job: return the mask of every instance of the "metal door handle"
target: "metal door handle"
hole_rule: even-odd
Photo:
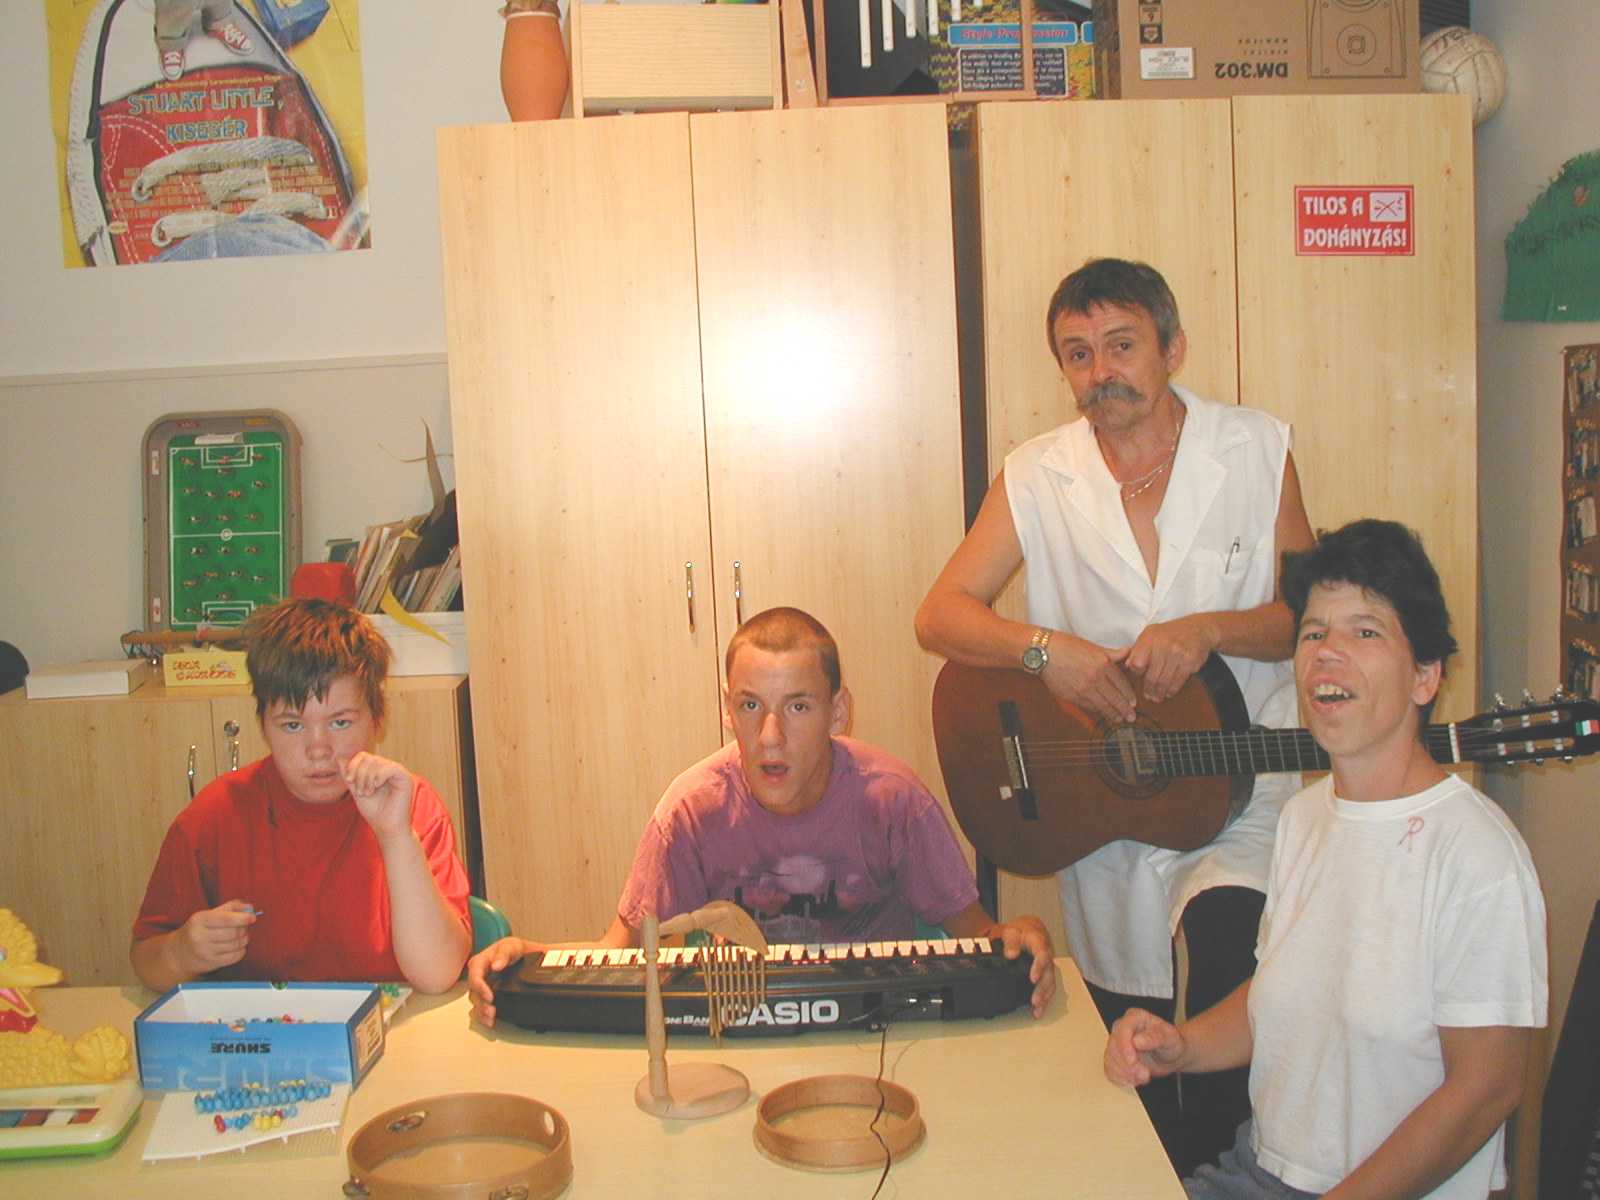
[[[685,579],[688,626],[689,632],[693,633],[695,628],[694,588],[693,575],[693,562],[688,560],[685,564]]]
[[[239,766],[239,745],[238,736],[241,728],[238,723],[230,719],[224,723],[223,730],[229,741],[229,772],[237,771]]]
[[[732,565],[733,571],[733,591],[735,603],[736,626],[742,626],[744,622],[742,610],[742,565],[740,560],[734,560]]]
[[[195,783],[197,767],[197,746],[191,745],[188,750],[187,771],[188,790],[191,800],[196,796]]]

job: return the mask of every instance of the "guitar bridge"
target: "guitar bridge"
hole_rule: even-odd
[[[1020,817],[1024,820],[1038,820],[1037,801],[1028,779],[1026,760],[1023,753],[1021,723],[1016,704],[1008,700],[999,702],[997,707],[1002,734],[1002,747],[1006,760],[1010,787],[1001,786],[1000,793],[1002,800],[1016,799]]]

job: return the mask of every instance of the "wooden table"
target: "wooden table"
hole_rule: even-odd
[[[877,1074],[880,1042],[878,1035],[832,1034],[726,1042],[718,1049],[701,1037],[678,1037],[669,1044],[668,1062],[721,1061],[746,1074],[755,1096],[734,1112],[699,1123],[665,1122],[641,1113],[633,1103],[633,1088],[647,1067],[642,1039],[482,1030],[470,1024],[467,999],[460,987],[444,997],[412,997],[389,1030],[385,1054],[352,1097],[341,1132],[310,1135],[201,1160],[144,1164],[140,1157],[161,1096],[149,1093],[139,1122],[119,1150],[103,1158],[36,1160],[0,1165],[0,1195],[142,1198],[337,1197],[346,1178],[345,1143],[369,1118],[393,1105],[451,1091],[498,1090],[532,1095],[564,1113],[572,1129],[575,1175],[567,1197],[760,1197],[764,1200],[869,1197],[877,1183],[876,1171],[827,1175],[788,1168],[766,1158],[753,1142],[755,1097],[787,1081],[824,1073]],[[1105,1032],[1072,962],[1063,960],[1059,991],[1042,1021],[1024,1015],[948,1023],[906,1022],[889,1030],[884,1073],[918,1096],[928,1133],[922,1146],[892,1168],[884,1197],[1182,1198],[1182,1190],[1135,1095],[1106,1081],[1100,1068]],[[126,1031],[153,994],[138,988],[54,988],[34,993],[46,1025],[71,1038],[102,1022]]]

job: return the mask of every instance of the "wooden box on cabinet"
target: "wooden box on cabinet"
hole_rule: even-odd
[[[781,107],[783,94],[778,27],[778,0],[763,4],[645,4],[587,3],[570,0],[569,19],[573,115],[672,110],[756,109]]]
[[[250,693],[244,689],[172,689],[152,682],[130,696],[28,701],[21,689],[0,696],[0,796],[4,802],[5,835],[0,840],[0,905],[15,910],[39,938],[41,959],[63,969],[72,985],[132,983],[128,954],[131,927],[162,840],[171,821],[197,791],[219,773],[266,754]],[[451,817],[464,859],[475,836],[475,783],[470,740],[470,700],[464,675],[390,679],[388,720],[380,749],[428,779],[437,788]]]

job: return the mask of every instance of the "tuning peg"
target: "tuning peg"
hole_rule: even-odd
[[[1497,692],[1494,695],[1492,708],[1497,711],[1506,711],[1510,707],[1506,702],[1501,694]]]
[[[1550,703],[1561,703],[1571,698],[1563,685],[1558,684],[1551,696]]]
[[[1536,703],[1536,699],[1529,689],[1524,688],[1522,694],[1522,700],[1525,705],[1532,705]]]

